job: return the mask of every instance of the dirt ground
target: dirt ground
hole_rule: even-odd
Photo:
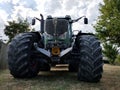
[[[103,76],[100,82],[96,83],[81,82],[77,80],[77,75],[76,73],[72,73],[68,72],[66,67],[63,67],[62,70],[58,68],[53,68],[51,72],[40,72],[38,76],[34,78],[30,79],[16,79],[12,77],[9,73],[9,70],[0,71],[0,90],[120,90],[120,66],[115,66],[106,64],[105,63],[104,68]]]

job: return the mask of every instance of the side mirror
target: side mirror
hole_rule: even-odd
[[[32,20],[32,25],[36,25],[35,24],[36,21],[34,17]]]
[[[84,18],[84,24],[88,24],[88,18]]]

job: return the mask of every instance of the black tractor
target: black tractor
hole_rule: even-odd
[[[84,18],[84,23],[86,24],[88,23],[88,19],[84,16],[77,18],[79,19],[72,20],[70,16],[68,14],[64,17],[56,17],[48,16],[44,21],[44,18],[42,14],[40,14],[41,18],[36,18],[32,19],[32,25],[35,25],[36,20],[40,21],[40,31],[38,32],[30,32],[22,33],[18,35],[13,38],[9,45],[8,53],[8,57],[10,73],[16,78],[29,78],[37,76],[40,70],[41,71],[50,71],[51,67],[55,66],[58,64],[68,64],[68,68],[70,72],[77,72],[78,74],[78,80],[82,81],[93,82],[97,82],[101,80],[103,70],[102,51],[100,44],[100,42],[96,36],[90,33],[83,33],[79,30],[78,34],[73,34],[74,30],[72,30],[72,24],[78,21],[82,18]]]

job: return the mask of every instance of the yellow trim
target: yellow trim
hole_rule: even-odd
[[[52,50],[52,55],[60,55],[60,48],[58,47],[53,47]]]

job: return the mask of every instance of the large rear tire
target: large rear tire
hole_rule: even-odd
[[[10,72],[15,78],[27,78],[34,77],[38,74],[39,70],[39,65],[37,59],[36,61],[36,57],[34,57],[33,53],[35,50],[33,46],[34,42],[38,43],[36,42],[38,42],[40,38],[39,35],[38,35],[35,33],[24,33],[17,35],[11,42],[9,45],[8,50],[8,61]]]
[[[102,54],[102,50],[100,44],[100,43],[96,37],[92,35],[82,35],[77,38],[77,42],[79,46],[78,46],[80,50],[80,61],[78,71],[78,80],[83,81],[92,82],[96,82],[100,81],[101,77],[102,77],[103,67]]]

